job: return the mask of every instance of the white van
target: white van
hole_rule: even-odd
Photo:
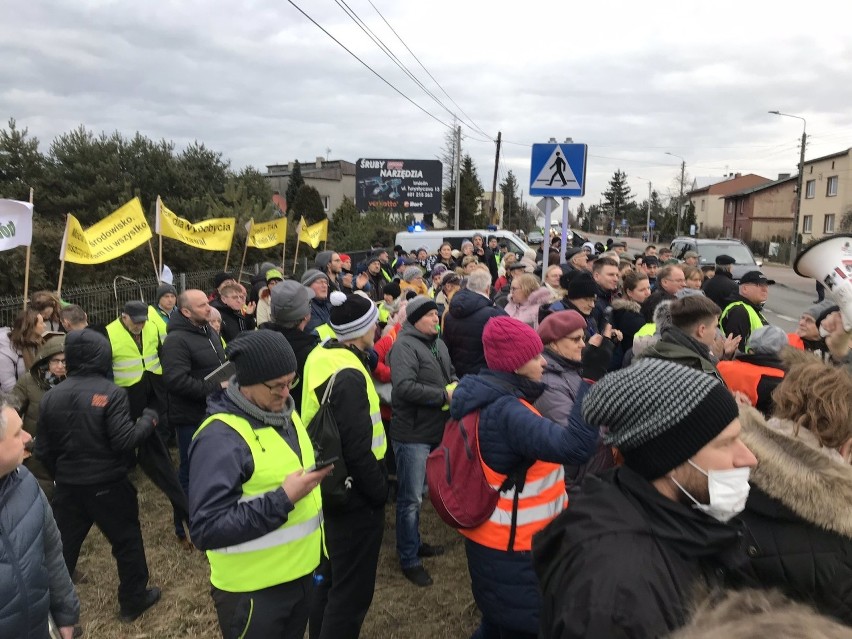
[[[475,233],[481,233],[486,240],[491,235],[497,237],[499,243],[505,243],[510,251],[523,255],[526,250],[533,250],[526,243],[511,231],[501,230],[492,231],[475,229],[458,231],[451,229],[405,232],[400,232],[396,234],[395,244],[401,246],[407,253],[424,246],[430,254],[436,254],[442,243],[449,242],[456,249],[460,249],[462,242],[466,239],[471,239]]]

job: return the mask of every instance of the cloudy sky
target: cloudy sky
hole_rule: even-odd
[[[586,205],[595,203],[617,167],[627,172],[632,189],[644,197],[649,179],[661,192],[671,189],[681,161],[665,152],[683,156],[690,176],[717,176],[732,172],[755,172],[771,178],[796,169],[802,121],[767,114],[773,109],[807,118],[808,159],[852,146],[852,38],[848,36],[847,4],[834,0],[812,5],[783,2],[578,2],[550,0],[338,0],[199,0],[139,2],[99,0],[5,0],[0,31],[0,116],[15,118],[46,144],[56,135],[82,124],[96,131],[118,131],[174,140],[180,146],[196,139],[223,153],[235,167],[313,160],[319,154],[354,161],[360,157],[432,159],[440,155],[454,113],[462,117],[464,150],[472,155],[483,183],[490,189],[497,130],[503,133],[500,178],[511,168],[528,190],[530,143],[569,137],[589,144]],[[440,105],[407,77],[342,9],[349,7],[444,105]],[[297,10],[295,4],[431,116],[411,104],[369,71]],[[438,87],[389,28],[387,22],[443,88]]]

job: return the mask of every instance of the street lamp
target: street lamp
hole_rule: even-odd
[[[648,199],[647,204],[646,227],[646,236],[650,242],[651,235],[650,232],[651,199],[652,193],[652,182],[648,178]],[[635,176],[636,178],[641,180],[646,181],[646,179],[639,176]]]
[[[680,191],[678,201],[678,206],[676,224],[676,236],[680,236],[680,226],[683,202],[683,193],[685,169],[685,158],[670,152],[665,152],[665,154],[678,158],[682,160],[681,168]]]
[[[783,113],[776,110],[767,112],[779,116],[789,117],[801,120],[803,123],[803,129],[799,161],[796,194],[796,202],[794,216],[793,233],[790,258],[790,263],[793,263],[799,251],[799,224],[801,208],[803,178],[805,151],[807,138],[806,129],[806,119],[800,116]]]

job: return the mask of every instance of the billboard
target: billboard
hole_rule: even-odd
[[[361,212],[373,209],[382,209],[410,213],[434,214],[440,212],[442,201],[442,163],[437,160],[400,160],[368,159],[360,158],[356,164],[356,208]]]

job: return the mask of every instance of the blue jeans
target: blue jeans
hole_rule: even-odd
[[[428,444],[391,441],[396,459],[398,488],[396,507],[396,544],[401,566],[404,570],[421,564],[418,551],[420,545],[419,518],[426,472],[426,460],[432,447]]]

